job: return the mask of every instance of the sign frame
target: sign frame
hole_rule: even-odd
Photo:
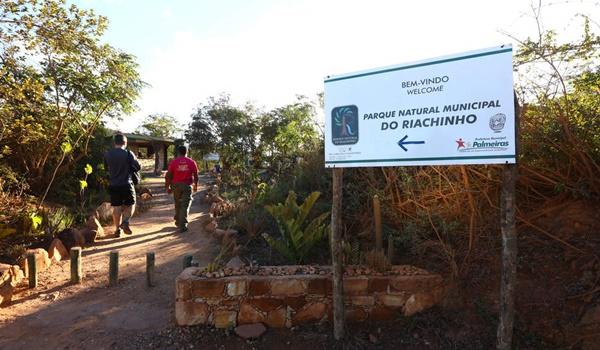
[[[494,164],[505,164],[516,163],[517,155],[516,149],[517,127],[513,108],[512,45],[502,45],[494,47],[405,64],[331,76],[325,78],[325,167],[359,167]],[[419,88],[424,89],[447,88],[443,91],[417,96],[404,93],[412,90],[401,87],[435,79],[413,80],[415,76],[426,77],[447,69],[449,74],[438,78],[439,84]],[[489,76],[482,76],[481,71],[491,62],[499,66],[501,71],[489,69]],[[486,81],[499,75],[498,87]],[[462,89],[466,86],[475,90]]]

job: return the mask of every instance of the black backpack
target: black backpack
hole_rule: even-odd
[[[133,167],[132,161],[134,158],[133,154],[128,149],[128,157],[129,169],[131,176],[132,181],[134,185],[138,185],[141,181],[141,176],[140,172]]]

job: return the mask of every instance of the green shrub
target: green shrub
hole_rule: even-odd
[[[49,236],[53,236],[59,232],[71,227],[75,221],[75,216],[66,208],[57,208],[59,209],[44,211],[42,214],[43,219],[42,223],[44,232]]]
[[[305,200],[303,204],[299,206],[296,201],[296,192],[290,191],[286,200],[283,204],[271,205],[264,207],[275,219],[281,234],[281,239],[275,239],[267,234],[262,235],[270,246],[277,251],[284,257],[297,264],[303,263],[305,259],[319,243],[323,241],[329,231],[329,226],[324,223],[329,213],[327,212],[321,214],[306,224],[308,216],[313,206],[320,195],[320,192],[312,192]]]
[[[21,175],[16,172],[9,166],[5,164],[0,164],[0,191],[9,191],[22,190],[20,189],[27,190],[28,188],[26,183],[21,177]]]

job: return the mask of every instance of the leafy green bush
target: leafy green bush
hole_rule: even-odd
[[[324,223],[329,213],[327,212],[321,214],[306,224],[308,216],[313,206],[320,195],[320,192],[312,192],[299,207],[296,201],[296,192],[290,191],[285,202],[275,205],[269,205],[264,208],[275,218],[281,234],[281,239],[275,239],[271,236],[265,233],[263,236],[270,246],[291,261],[297,264],[303,263],[305,259],[319,243],[323,241],[329,231],[329,226]]]
[[[59,232],[71,227],[75,221],[75,216],[66,208],[59,208],[55,210],[47,210],[42,213],[43,220],[42,221],[43,230],[47,236],[53,236]]]
[[[0,190],[5,191],[13,191],[22,189],[26,190],[27,188],[28,190],[26,182],[22,179],[21,175],[16,172],[9,166],[5,164],[0,164]]]

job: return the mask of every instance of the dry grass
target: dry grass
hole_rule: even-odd
[[[387,208],[385,220],[394,227],[405,228],[400,234],[417,234],[422,250],[435,253],[446,265],[451,275],[458,277],[469,268],[470,263],[483,257],[499,243],[500,219],[501,165],[483,165],[479,166],[463,166],[362,169],[360,177],[366,179],[372,192],[383,192],[384,204]],[[573,126],[568,119],[560,116],[550,121],[551,116],[528,112],[521,120],[520,131],[523,136],[519,143],[521,158],[518,165],[517,202],[518,232],[526,232],[552,240],[567,249],[596,259],[594,251],[574,244],[538,224],[539,220],[550,213],[554,213],[570,199],[585,198],[600,198],[600,166],[591,151],[592,147],[571,132]],[[560,134],[552,134],[540,129],[540,125],[550,122],[560,127]],[[406,222],[419,223],[421,228],[429,228],[424,232],[406,232]]]

